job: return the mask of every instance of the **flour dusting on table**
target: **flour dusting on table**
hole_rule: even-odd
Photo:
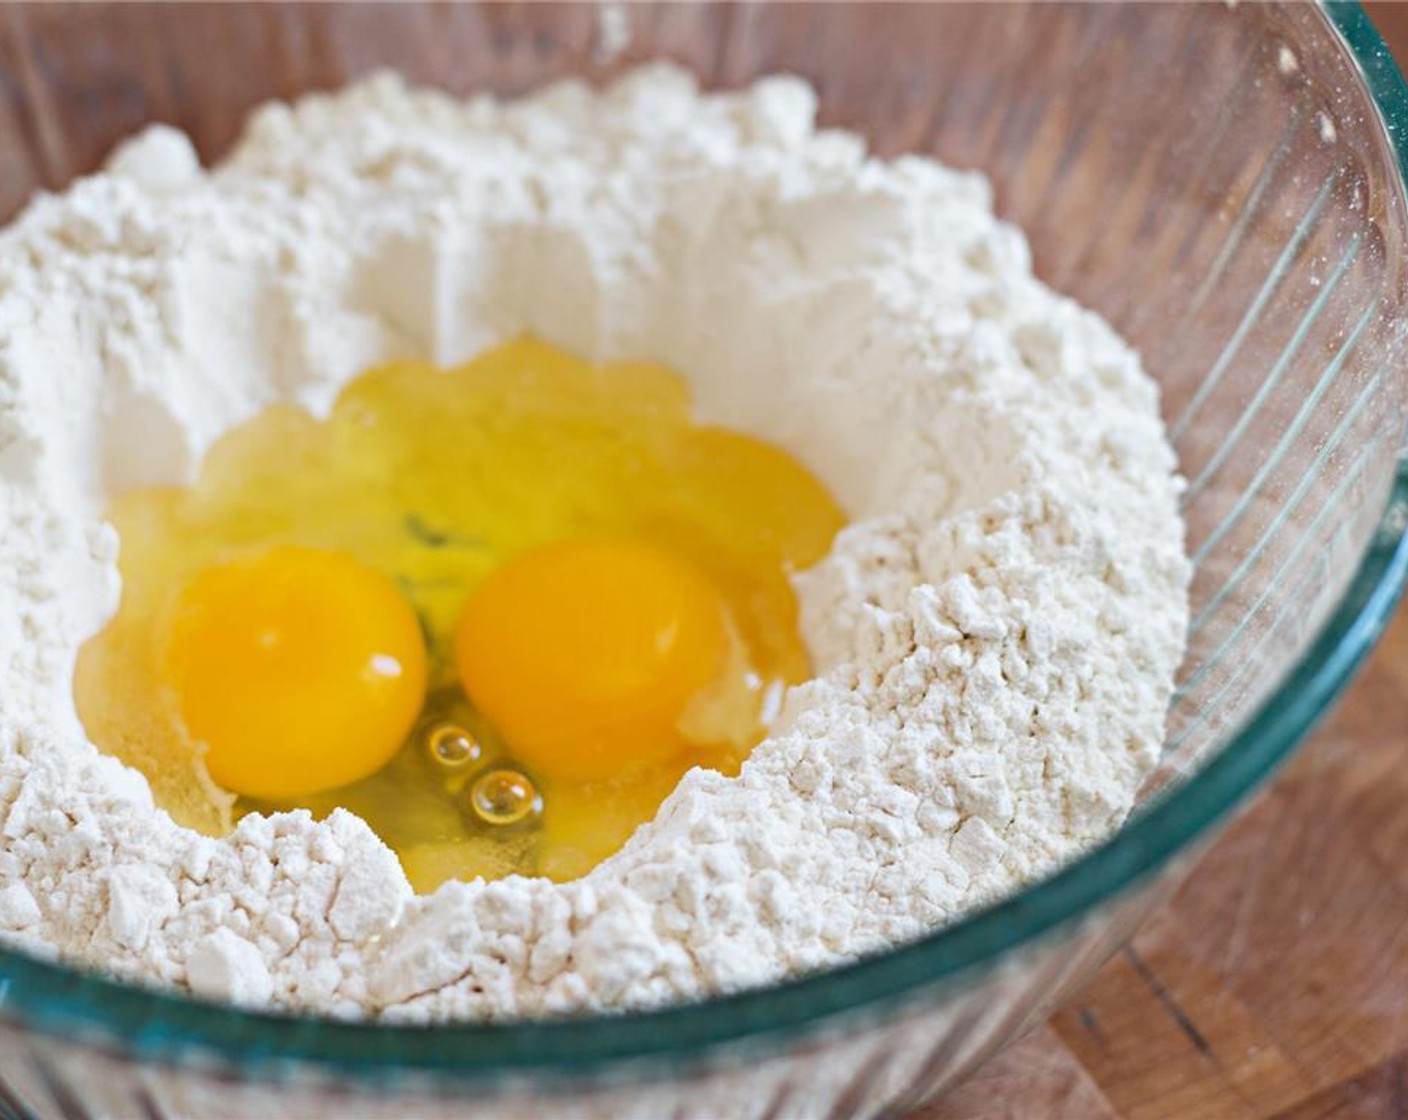
[[[1157,755],[1187,619],[1187,576],[1174,470],[1151,380],[1107,324],[1033,280],[1024,238],[992,216],[986,180],[917,158],[871,161],[857,136],[813,128],[814,94],[798,80],[769,79],[738,95],[701,97],[680,70],[643,68],[602,94],[563,84],[517,104],[409,91],[390,77],[258,112],[230,160],[206,174],[182,134],[156,127],[119,149],[106,172],[34,203],[0,239],[0,868],[0,936],[27,950],[240,1003],[419,1022],[644,1007],[769,982],[915,937],[1045,872],[1119,826]],[[276,400],[325,410],[340,386],[374,362],[414,354],[451,364],[525,331],[591,357],[661,360],[687,377],[702,418],[773,439],[830,485],[853,520],[824,562],[796,578],[816,679],[788,694],[782,719],[735,780],[695,769],[625,849],[582,880],[451,883],[430,897],[413,897],[393,854],[354,816],[247,818],[223,841],[179,827],[154,806],[145,780],[87,745],[71,705],[74,652],[116,606],[116,539],[101,514],[125,486],[188,481],[214,438]]]

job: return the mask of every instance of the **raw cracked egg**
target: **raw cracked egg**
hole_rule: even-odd
[[[114,619],[81,650],[74,685],[80,715],[96,743],[146,772],[160,801],[183,823],[220,833],[241,813],[302,807],[322,816],[340,806],[360,815],[396,850],[418,890],[454,877],[543,874],[560,880],[580,875],[620,847],[694,764],[734,772],[764,732],[782,688],[810,674],[788,575],[822,557],[843,518],[823,486],[784,451],[745,435],[691,423],[683,382],[667,369],[632,362],[598,367],[528,338],[506,344],[454,370],[397,361],[351,382],[323,421],[288,406],[271,409],[218,442],[192,487],[137,490],[118,499],[111,516],[121,536],[122,599]]]

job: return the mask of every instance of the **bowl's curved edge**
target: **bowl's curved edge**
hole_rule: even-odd
[[[1303,658],[1230,743],[1186,784],[1147,809],[1133,825],[1048,879],[915,943],[811,977],[695,1005],[621,1017],[604,1032],[597,1020],[410,1028],[272,1016],[201,1003],[163,991],[135,987],[0,949],[0,1018],[35,1033],[66,1038],[127,1058],[179,1065],[241,1067],[241,1074],[275,1080],[304,1064],[345,1079],[386,1084],[397,1073],[414,1072],[457,1083],[495,1078],[514,1070],[561,1077],[587,1073],[622,1061],[691,1056],[704,1048],[751,1039],[780,1045],[842,1013],[875,1009],[992,967],[1004,953],[1039,940],[1144,882],[1179,851],[1225,816],[1287,758],[1339,696],[1388,622],[1408,581],[1408,461],[1400,454],[1395,481],[1371,543],[1341,601]],[[1377,31],[1358,3],[1330,2],[1322,9],[1357,60],[1398,158],[1402,191],[1408,141],[1408,87]]]

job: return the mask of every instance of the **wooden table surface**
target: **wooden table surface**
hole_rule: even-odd
[[[1070,1005],[915,1120],[1156,1120],[1408,1120],[1408,611],[1402,611],[1341,705],[1253,808],[1236,822],[1191,873],[1181,891]],[[1408,3],[1367,5],[1402,65],[1408,68]]]

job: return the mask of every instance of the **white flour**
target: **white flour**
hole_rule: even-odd
[[[517,105],[408,92],[389,78],[259,113],[228,163],[206,175],[182,135],[156,128],[117,153],[108,172],[34,203],[0,241],[0,931],[24,948],[238,1002],[418,1021],[644,1006],[757,984],[913,937],[1044,872],[1119,825],[1156,756],[1186,621],[1187,576],[1173,469],[1152,383],[1105,323],[1034,281],[1022,236],[992,218],[986,181],[918,159],[869,162],[857,137],[812,129],[813,94],[796,80],[769,80],[738,96],[700,98],[680,71],[649,67],[600,97],[569,84]],[[695,770],[623,851],[580,882],[454,883],[415,899],[392,854],[353,816],[250,818],[219,842],[179,828],[153,806],[144,780],[88,746],[72,710],[74,649],[116,605],[115,540],[100,515],[123,486],[190,479],[211,439],[280,398],[322,409],[347,379],[389,355],[414,353],[453,363],[525,330],[588,356],[660,359],[690,379],[700,415],[780,442],[828,482],[853,519],[826,561],[797,580],[818,678],[790,693],[781,724],[734,780]]]

